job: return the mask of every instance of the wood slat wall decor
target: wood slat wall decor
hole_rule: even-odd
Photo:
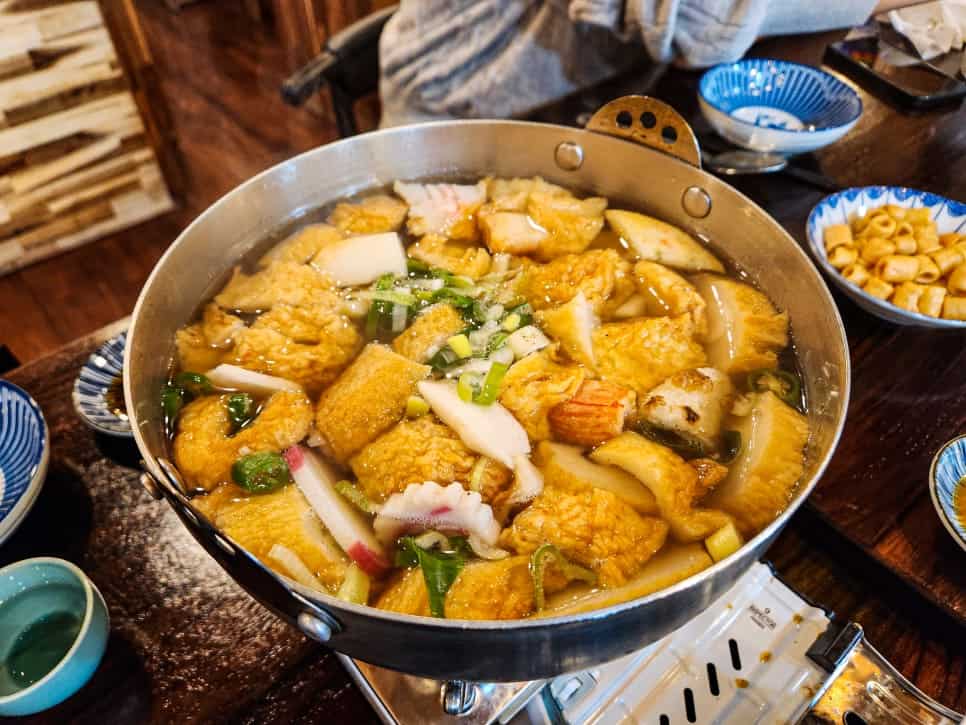
[[[143,71],[151,62],[143,43],[130,0],[111,0],[102,6],[95,0],[38,3],[19,0],[0,0],[0,275],[141,222],[172,209],[173,201],[162,168],[169,178],[177,173],[172,158],[174,143],[163,133],[169,124],[159,123],[160,100],[146,92]],[[112,41],[112,24],[121,47]]]

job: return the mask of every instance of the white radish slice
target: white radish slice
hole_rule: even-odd
[[[278,377],[252,371],[239,366],[228,364],[221,364],[204,374],[215,387],[246,392],[260,396],[264,396],[281,391],[303,392],[303,388],[297,383]]]
[[[380,541],[389,544],[403,534],[431,531],[448,534],[460,533],[474,536],[487,545],[494,546],[502,529],[494,517],[491,507],[483,502],[479,493],[465,490],[461,484],[454,482],[444,488],[431,480],[420,484],[410,484],[403,493],[393,493],[384,504],[373,524],[376,534]]]
[[[532,325],[528,325],[517,330],[507,338],[507,344],[513,352],[516,358],[520,359],[549,345],[550,341],[543,333],[540,329]]]
[[[464,401],[458,396],[456,383],[449,381],[421,381],[417,385],[419,391],[438,417],[458,434],[465,445],[475,451],[512,468],[514,456],[530,454],[530,442],[525,430],[509,411],[498,402],[486,406]]]
[[[328,245],[318,252],[311,262],[314,267],[327,275],[339,286],[352,286],[371,283],[384,274],[390,273],[397,277],[406,275],[407,267],[405,251],[397,232],[351,237]]]
[[[306,587],[324,592],[328,591],[295,552],[280,544],[274,544],[267,554],[268,558],[281,567],[290,578]]]
[[[355,563],[368,574],[376,576],[389,568],[389,561],[383,548],[376,539],[370,526],[348,501],[335,490],[334,485],[340,478],[321,458],[305,447],[297,445],[286,450],[283,454],[296,484],[335,540]]]
[[[544,484],[543,476],[526,455],[521,454],[514,457],[512,462],[515,476],[514,483],[507,500],[508,505],[515,506],[529,503],[543,492]]]

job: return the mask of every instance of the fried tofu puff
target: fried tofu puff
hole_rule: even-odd
[[[314,224],[305,227],[273,247],[259,261],[259,266],[268,266],[277,262],[283,262],[299,264],[305,264],[311,259],[323,248],[343,238],[343,233],[337,228],[329,224]]]
[[[228,359],[232,363],[253,371],[268,374],[298,383],[311,395],[315,395],[334,380],[353,358],[362,344],[362,337],[354,325],[338,311],[338,297],[331,292],[319,296],[319,304],[309,308],[280,304],[259,317],[250,328],[243,329],[238,335],[235,347]]]
[[[431,371],[429,366],[418,364],[380,344],[370,343],[322,394],[318,402],[316,413],[316,428],[322,439],[325,452],[342,465],[403,417],[408,397],[414,393],[416,383],[428,377]]]
[[[714,368],[704,367],[676,373],[653,389],[640,401],[639,414],[641,418],[661,428],[671,430],[689,439],[699,441],[705,449],[710,451],[719,450],[722,422],[732,405],[734,388],[730,378]]]
[[[682,276],[669,268],[657,263],[648,261],[638,261],[633,268],[634,276],[638,291],[647,300],[647,314],[651,316],[677,316],[683,314],[689,314],[693,322],[696,335],[701,339],[708,334],[707,304],[694,286]]]
[[[543,192],[532,192],[529,197],[527,205],[527,214],[539,227],[547,231],[547,238],[540,242],[535,252],[535,257],[546,262],[568,254],[582,253],[590,245],[600,232],[604,224],[603,213],[607,206],[607,199],[596,197],[579,200],[571,195],[551,194]]]
[[[252,313],[262,312],[280,304],[304,307],[312,307],[318,299],[333,288],[332,281],[311,266],[288,261],[273,262],[252,275],[245,274],[237,266],[230,280],[220,293],[214,297],[214,302],[223,309]]]
[[[206,371],[220,363],[227,351],[234,345],[237,335],[245,328],[244,321],[238,317],[224,311],[215,304],[209,303],[204,309],[201,321],[180,329],[176,335],[176,344],[181,369],[185,371]]]
[[[514,556],[496,561],[473,561],[466,564],[447,593],[444,605],[445,614],[448,619],[495,620],[523,618],[532,613],[535,608],[533,580],[530,571],[530,556]],[[420,569],[414,568],[398,572],[374,605],[379,608],[407,614],[431,616],[424,576]],[[567,582],[549,568],[544,583],[545,591],[552,592],[563,588]]]
[[[500,403],[509,410],[526,431],[531,441],[549,440],[552,436],[551,424],[549,418],[550,411],[559,404],[569,400],[575,396],[585,377],[584,369],[575,365],[566,365],[556,362],[552,348],[546,348],[539,352],[529,355],[511,366],[502,381],[499,398]]]
[[[444,346],[449,338],[463,330],[467,324],[456,309],[446,303],[438,303],[420,312],[410,326],[393,340],[392,347],[395,352],[417,362],[425,362]]]
[[[486,249],[478,246],[449,241],[445,236],[429,234],[410,246],[406,252],[409,256],[432,267],[442,269],[454,274],[466,276],[476,279],[488,273],[492,260]]]
[[[337,204],[327,221],[345,235],[362,235],[398,231],[405,219],[408,208],[404,202],[392,196],[383,194],[366,197],[356,202],[344,202]]]
[[[173,446],[175,463],[190,488],[210,491],[220,484],[231,482],[231,467],[240,456],[260,452],[279,452],[299,442],[307,436],[312,420],[312,404],[303,392],[280,391],[269,397],[252,423],[232,436],[228,436],[231,428],[227,405],[228,395],[212,395],[199,398],[185,406],[178,419],[177,432]]]
[[[514,518],[512,525],[501,534],[500,545],[521,554],[529,554],[545,543],[552,543],[570,560],[592,569],[598,574],[600,584],[606,587],[621,585],[636,574],[640,569],[664,544],[669,526],[661,519],[640,514],[612,492],[598,488],[572,493],[548,487],[533,503]]]
[[[604,324],[592,333],[597,373],[602,378],[634,390],[640,401],[656,386],[677,372],[703,366],[706,362],[705,350],[695,339],[693,325],[689,316],[684,315],[677,317],[641,318],[627,321]]]
[[[480,456],[466,447],[454,431],[431,415],[427,414],[417,419],[401,421],[350,459],[349,464],[359,483],[370,500],[382,503],[392,494],[403,492],[409,484],[436,481],[444,485],[457,481],[467,487]],[[484,502],[490,503],[498,493],[508,487],[512,477],[508,468],[488,458],[482,469],[479,491]]]
[[[233,484],[225,484],[206,495],[193,498],[192,504],[220,530],[272,569],[281,569],[269,554],[275,545],[284,546],[296,555],[318,581],[330,588],[338,587],[344,577],[348,561],[338,546],[325,531],[311,507],[296,485],[288,485],[277,491],[268,494],[248,495]],[[288,571],[281,571],[288,576],[293,574]]]
[[[526,297],[535,310],[542,310],[565,304],[582,292],[597,314],[606,313],[612,306],[622,304],[634,291],[634,287],[630,264],[615,251],[609,249],[587,251],[580,254],[570,254],[559,257],[546,264],[531,264],[526,267],[517,290]]]

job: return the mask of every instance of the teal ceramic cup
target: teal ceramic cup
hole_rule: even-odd
[[[72,563],[56,558],[43,557],[24,560],[0,569],[0,716],[28,715],[53,707],[75,693],[91,678],[102,657],[108,640],[109,622],[106,605],[100,593],[84,573]]]

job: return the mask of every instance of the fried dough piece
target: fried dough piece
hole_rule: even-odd
[[[727,479],[718,486],[708,499],[708,505],[719,507],[734,517],[741,532],[750,537],[766,526],[787,506],[804,471],[804,449],[808,441],[809,431],[807,419],[769,391],[753,395],[753,405],[750,415],[735,418],[734,427],[739,431],[743,444],[741,453],[732,464]]]
[[[429,375],[431,368],[414,362],[377,343],[370,343],[338,378],[322,394],[317,404],[316,425],[327,453],[340,463],[346,463],[348,459],[402,418],[408,397],[414,393],[416,383]]]
[[[466,447],[455,432],[432,415],[428,414],[414,420],[403,420],[364,448],[349,460],[349,464],[365,494],[375,502],[384,502],[392,493],[402,493],[409,484],[434,481],[444,486],[456,481],[468,488],[472,472],[480,456]],[[484,502],[490,503],[496,494],[507,487],[511,480],[511,471],[496,461],[488,460],[482,472],[480,492]]]
[[[268,555],[274,545],[281,545],[294,552],[318,580],[329,588],[337,588],[344,576],[349,561],[325,530],[306,499],[296,485],[288,485],[277,491],[268,494],[248,495],[233,484],[224,484],[207,495],[194,498],[191,503],[221,531],[264,563],[274,569],[279,567]]]
[[[407,329],[393,341],[392,346],[394,351],[412,360],[422,363],[426,361],[445,345],[448,338],[458,333],[468,325],[454,307],[444,303],[438,303],[422,311]]]
[[[641,399],[657,385],[675,373],[704,365],[706,361],[704,349],[696,340],[690,318],[685,315],[677,317],[645,318],[604,324],[593,333],[596,369],[601,378],[627,387],[635,391]]]
[[[227,406],[228,395],[212,395],[199,398],[185,406],[178,419],[177,432],[173,445],[174,461],[189,486],[210,491],[220,484],[231,482],[231,467],[240,456],[260,452],[279,452],[299,442],[307,436],[312,420],[312,405],[302,392],[280,391],[269,397],[252,423],[229,438],[231,427]]]
[[[439,268],[455,274],[477,279],[489,271],[492,259],[486,249],[473,245],[467,245],[451,242],[441,235],[427,235],[408,248],[407,255],[432,267]]]
[[[499,397],[500,403],[510,411],[523,427],[532,441],[548,440],[552,435],[549,413],[557,405],[574,397],[585,378],[585,371],[578,366],[561,364],[555,361],[550,347],[539,352],[531,354],[510,367],[503,380]]]
[[[252,313],[265,311],[278,304],[306,307],[310,307],[333,286],[331,280],[310,266],[286,261],[280,261],[271,264],[252,275],[246,275],[236,266],[232,277],[219,294],[215,296],[214,302],[224,309]]]
[[[397,198],[383,194],[367,197],[355,202],[342,202],[337,204],[327,221],[345,235],[363,235],[397,231],[402,225],[408,210],[407,205]]]
[[[663,546],[668,530],[667,524],[660,519],[641,515],[612,492],[597,487],[572,494],[548,487],[533,503],[516,516],[511,526],[501,534],[500,544],[518,553],[531,553],[545,543],[554,544],[567,559],[595,570],[602,586],[617,586],[627,581]]]
[[[329,224],[313,224],[304,227],[294,234],[276,245],[265,254],[259,261],[259,267],[265,267],[277,262],[304,264],[311,259],[324,247],[343,238],[342,231]]]
[[[603,227],[604,221],[603,213],[607,206],[607,200],[600,197],[593,197],[582,200],[572,196],[534,191],[529,196],[527,204],[527,213],[537,226],[547,231],[547,237],[540,242],[535,251],[535,256],[541,260],[548,261],[565,255],[583,252],[597,236]]]
[[[334,380],[353,358],[362,344],[362,337],[354,325],[333,307],[338,302],[332,302],[327,309],[322,305],[310,308],[297,307],[281,304],[261,316],[248,328],[239,333],[236,345],[229,358],[232,363],[253,371],[272,375],[298,383],[313,397]]]
[[[447,593],[443,610],[448,619],[497,620],[523,618],[533,612],[535,606],[533,581],[529,572],[529,556],[515,556],[496,561],[474,561],[466,564]],[[374,605],[378,608],[408,614],[430,616],[430,612],[424,576],[420,569],[414,568],[398,573]]]
[[[647,314],[654,316],[675,316],[689,314],[694,324],[695,333],[700,339],[707,335],[707,304],[694,286],[683,277],[669,268],[657,263],[648,261],[638,261],[633,270],[638,292],[643,295],[647,303]]]
[[[596,312],[600,313],[608,301],[617,301],[620,295],[625,295],[617,304],[621,303],[634,291],[630,264],[615,251],[608,249],[587,251],[580,254],[570,254],[559,257],[546,264],[533,264],[526,267],[519,284],[519,292],[526,297],[535,310],[541,310],[566,304],[581,290]]]
[[[729,517],[721,511],[695,508],[693,504],[699,493],[697,472],[671,450],[632,432],[624,432],[619,436],[608,441],[590,454],[591,459],[599,463],[617,466],[637,477],[655,496],[661,515],[670,525],[672,536],[682,544],[704,539],[728,523]]]
[[[213,303],[209,303],[205,307],[200,321],[179,330],[176,334],[176,341],[181,371],[206,371],[217,365],[235,342],[237,336],[245,327],[244,321],[236,316],[226,312]]]

